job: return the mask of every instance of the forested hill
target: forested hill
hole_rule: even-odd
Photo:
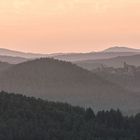
[[[48,100],[67,102],[73,104],[73,105],[88,106],[94,107],[97,110],[115,108],[113,109],[120,108],[126,112],[133,113],[130,111],[140,110],[140,96],[128,92],[119,87],[114,84],[103,79],[96,75],[73,64],[69,62],[59,61],[54,59],[44,58],[34,60],[15,65],[7,70],[0,74],[0,89],[6,91],[24,94],[24,95],[38,97],[44,99],[50,99]]]
[[[5,92],[1,92],[0,95],[0,140],[139,140],[140,136],[140,113],[132,117],[124,117],[119,110],[115,111],[116,110],[104,111],[99,111],[96,115],[90,107],[86,109],[78,107],[74,107],[70,105],[65,103],[61,103],[51,102],[39,99],[36,99],[32,97],[26,97],[22,95],[13,94],[9,94]]]

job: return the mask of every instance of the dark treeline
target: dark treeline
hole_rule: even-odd
[[[21,95],[13,94],[9,94],[1,91],[0,96],[0,140],[140,140],[140,113],[134,116],[128,117],[124,117],[119,110],[101,111],[95,114],[93,110],[90,108],[85,109],[80,107],[74,107],[68,104],[51,102],[45,101],[40,99],[36,99],[32,97],[26,97]]]

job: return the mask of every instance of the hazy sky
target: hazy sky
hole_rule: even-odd
[[[6,48],[32,52],[50,53],[53,52],[79,52],[99,50],[117,45],[138,48],[140,48],[140,0],[0,0],[0,47],[4,47]]]

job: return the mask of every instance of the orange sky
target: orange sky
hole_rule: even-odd
[[[84,52],[100,50],[117,45],[131,47],[136,48],[140,48],[140,0],[0,0],[0,47],[24,51],[45,53],[60,52]]]

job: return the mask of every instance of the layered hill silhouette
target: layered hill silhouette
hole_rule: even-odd
[[[20,63],[26,61],[28,59],[34,59],[38,58],[47,57],[58,59],[60,60],[73,62],[78,61],[90,60],[105,59],[121,56],[129,56],[133,55],[140,54],[140,51],[137,49],[128,48],[124,47],[114,47],[98,52],[94,52],[94,51],[87,53],[60,53],[44,54],[32,53],[28,53],[17,51],[1,48],[0,49],[0,61],[4,61],[10,63]],[[11,57],[10,59],[8,58]]]
[[[10,56],[17,57],[21,57],[31,59],[32,58],[45,57],[46,55],[45,54],[31,53],[27,53],[13,50],[6,49],[4,48],[0,48],[0,55]]]
[[[0,61],[2,62],[6,62],[12,64],[16,64],[24,62],[28,60],[28,59],[22,57],[18,57],[8,56],[0,55]]]
[[[98,76],[71,63],[48,58],[42,58],[36,60],[30,61],[15,65],[4,71],[0,73],[0,89],[6,91],[18,93],[22,93],[29,96],[33,96],[41,98],[46,99],[65,102],[71,103],[75,105],[88,106],[94,107],[96,110],[100,109],[119,108],[125,111],[131,111],[138,110],[140,105],[140,98],[137,94],[131,93],[116,85],[103,79]]]
[[[97,52],[81,53],[75,53],[67,54],[57,55],[53,57],[60,60],[70,61],[73,62],[77,61],[92,60],[103,59],[107,59],[120,56],[129,56],[133,55],[140,54],[140,49],[136,49],[124,47],[113,47],[106,49],[102,51]]]
[[[85,53],[77,54],[78,53],[72,54],[65,54],[56,56],[52,56],[55,58],[60,60],[74,62],[79,61],[92,60],[103,59],[107,59],[120,56],[130,56],[138,54],[140,54],[140,52],[93,52],[89,53]]]
[[[86,69],[91,70],[95,69],[101,66],[102,65],[106,66],[107,67],[114,67],[116,68],[123,67],[124,62],[126,62],[128,64],[136,66],[140,66],[140,54],[136,55],[128,56],[120,56],[112,58],[106,59],[91,60],[79,61],[75,62],[76,65],[77,63],[77,65]]]

